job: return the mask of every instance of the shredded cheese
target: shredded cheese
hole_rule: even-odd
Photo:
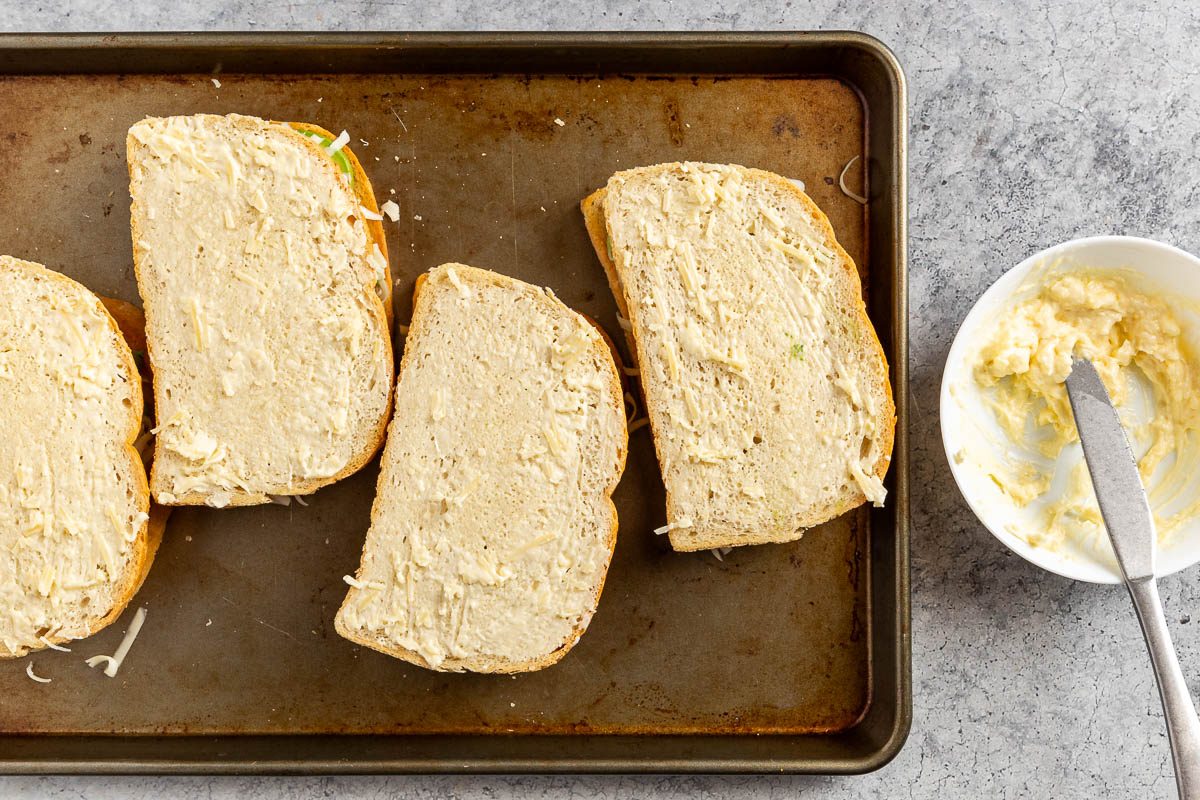
[[[458,291],[461,297],[468,300],[471,296],[471,289],[463,283],[455,271],[452,267],[446,267],[446,273],[450,282]]]
[[[28,662],[26,669],[26,673],[29,678],[36,682],[45,684],[50,683],[53,679],[40,677],[33,672],[33,662]]]
[[[557,532],[550,532],[534,539],[520,547],[517,551],[517,555],[522,555],[535,548],[555,540],[557,537]]]
[[[380,208],[384,215],[386,215],[390,221],[395,222],[399,221],[400,207],[394,200],[388,200],[382,204]]]
[[[259,289],[265,289],[264,284],[242,270],[236,269],[233,271],[233,275],[240,280]]]
[[[662,535],[674,530],[687,529],[693,527],[693,522],[688,519],[682,519],[677,522],[669,523],[654,529],[653,532],[657,535]]]
[[[120,667],[142,628],[146,615],[146,608],[138,608],[120,645],[112,656],[99,655],[88,658],[84,661],[89,667],[94,668],[101,663],[105,663],[104,674],[111,678],[116,676]]]
[[[850,464],[850,471],[852,476],[858,484],[865,497],[876,507],[883,507],[887,492],[878,476],[864,469],[861,463],[855,461]]]
[[[118,517],[116,512],[112,505],[108,505],[106,508],[106,513],[116,533],[123,538],[126,538],[126,531],[124,526]]]
[[[102,663],[106,663],[111,664],[116,660],[111,657],[106,655],[96,655],[84,660],[85,662],[91,669]]]
[[[344,582],[354,588],[362,590],[370,589],[381,590],[385,588],[383,583],[376,581],[371,581],[367,582],[361,581],[350,575],[343,575]]]
[[[626,410],[626,415],[627,421],[631,421],[637,417],[638,413],[638,404],[631,392],[624,392],[624,399]]]
[[[98,543],[108,574],[111,578],[115,578],[116,574],[114,557],[111,548],[103,534],[100,530],[94,528],[93,533],[94,542]]]
[[[338,152],[348,144],[350,140],[350,137],[347,131],[343,130],[325,149],[328,154],[332,156]]]
[[[47,648],[61,652],[71,652],[71,649],[52,642],[44,635],[43,635],[38,638]]]
[[[769,243],[772,248],[811,268],[814,266],[814,261],[810,255],[792,245],[777,237],[773,237]]]
[[[203,352],[205,349],[205,338],[201,323],[201,312],[198,300],[196,298],[192,298],[190,306],[190,314],[193,325],[193,331],[197,350]]]
[[[838,183],[839,187],[844,194],[860,204],[865,206],[868,202],[868,198],[858,194],[848,189],[845,183],[845,177],[848,171],[855,162],[861,157],[856,155],[847,162],[839,174]]]

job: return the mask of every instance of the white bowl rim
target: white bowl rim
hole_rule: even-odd
[[[1031,546],[988,518],[995,514],[970,495],[952,455],[953,442],[946,423],[946,409],[952,400],[950,390],[950,365],[957,363],[968,344],[963,332],[976,326],[981,315],[988,311],[999,295],[1013,293],[1008,285],[1037,265],[1080,248],[1110,245],[1132,246],[1150,252],[1168,253],[1191,262],[1200,273],[1200,258],[1170,244],[1142,237],[1125,235],[1096,235],[1072,239],[1036,252],[999,276],[975,302],[960,324],[943,365],[939,404],[939,421],[943,448],[951,473],[959,492],[977,518],[994,537],[1027,562],[1065,578],[1097,584],[1118,584],[1123,582],[1119,574],[1093,562],[1075,562],[1064,558],[1050,550]],[[1192,559],[1183,558],[1167,562],[1156,551],[1155,572],[1157,577],[1167,576],[1200,562],[1200,555]]]

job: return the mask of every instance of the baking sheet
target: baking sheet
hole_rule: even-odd
[[[29,682],[21,660],[0,669],[0,735],[63,734],[155,743],[195,736],[363,735],[404,734],[446,744],[444,769],[471,759],[447,734],[496,734],[499,742],[650,736],[663,743],[764,733],[804,740],[856,728],[875,702],[904,712],[894,680],[880,696],[873,668],[874,611],[895,598],[877,596],[878,556],[896,552],[898,493],[893,469],[890,515],[859,509],[811,531],[798,543],[736,549],[720,561],[710,554],[677,554],[651,530],[664,522],[663,491],[647,429],[632,436],[627,470],[614,498],[621,523],[617,549],[596,617],[577,646],[556,667],[519,677],[432,673],[346,642],[333,632],[332,618],[360,556],[377,470],[375,465],[308,498],[309,506],[176,510],[147,582],[121,621],[67,653],[41,652],[32,659],[52,685]],[[144,115],[236,112],[345,130],[379,197],[400,203],[401,222],[385,224],[397,287],[397,319],[406,320],[415,276],[444,261],[461,261],[550,287],[568,304],[597,320],[620,342],[612,297],[584,232],[577,202],[618,169],[670,160],[732,161],[802,179],[859,266],[895,369],[895,264],[871,259],[871,213],[839,191],[836,178],[847,160],[872,154],[863,93],[843,78],[799,75],[625,73],[619,67],[591,73],[535,72],[468,74],[469,57],[461,74],[397,71],[301,74],[300,41],[264,73],[236,69],[237,55],[212,53],[210,70],[187,74],[104,71],[0,76],[1,201],[11,221],[0,233],[0,250],[60,269],[100,293],[137,301],[130,256],[124,135]],[[148,621],[116,680],[86,668],[82,658],[114,650],[136,604],[148,608]],[[862,192],[865,158],[847,176]],[[339,64],[319,50],[313,68]]]

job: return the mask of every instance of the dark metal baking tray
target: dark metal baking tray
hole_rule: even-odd
[[[514,677],[437,674],[358,648],[334,635],[331,622],[364,538],[376,467],[317,493],[308,506],[177,510],[138,604],[149,608],[147,624],[116,680],[87,669],[82,657],[113,651],[130,616],[67,653],[38,653],[37,670],[55,682],[35,685],[16,661],[0,668],[0,772],[335,772],[668,771],[857,772],[878,768],[899,750],[910,723],[905,250],[905,88],[900,66],[881,43],[854,32],[781,34],[468,34],[0,36],[0,202],[10,222],[0,233],[0,251],[47,263],[105,294],[136,300],[130,252],[124,134],[143,115],[233,111],[347,130],[380,198],[399,201],[402,222],[385,224],[399,284],[397,318],[407,319],[409,290],[418,273],[449,259],[491,268],[551,287],[567,302],[618,334],[613,301],[586,237],[577,203],[618,168],[681,159],[740,162],[803,179],[863,272],[870,311],[891,362],[899,421],[886,508],[854,511],[791,544],[743,548],[724,556],[674,553],[650,531],[663,521],[663,490],[646,432],[633,436],[628,468],[615,498],[620,516],[619,544],[598,613],[579,645],[553,669]],[[838,190],[837,173],[855,155],[865,156],[871,201],[864,209]],[[861,161],[847,176],[862,186]]]

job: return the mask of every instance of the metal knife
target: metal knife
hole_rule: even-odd
[[[1154,522],[1132,450],[1105,387],[1091,361],[1076,357],[1066,386],[1098,504],[1126,586],[1132,599],[1151,657],[1167,724],[1179,796],[1188,800],[1200,800],[1200,721],[1185,681],[1168,630],[1157,589],[1154,572],[1156,534]]]

